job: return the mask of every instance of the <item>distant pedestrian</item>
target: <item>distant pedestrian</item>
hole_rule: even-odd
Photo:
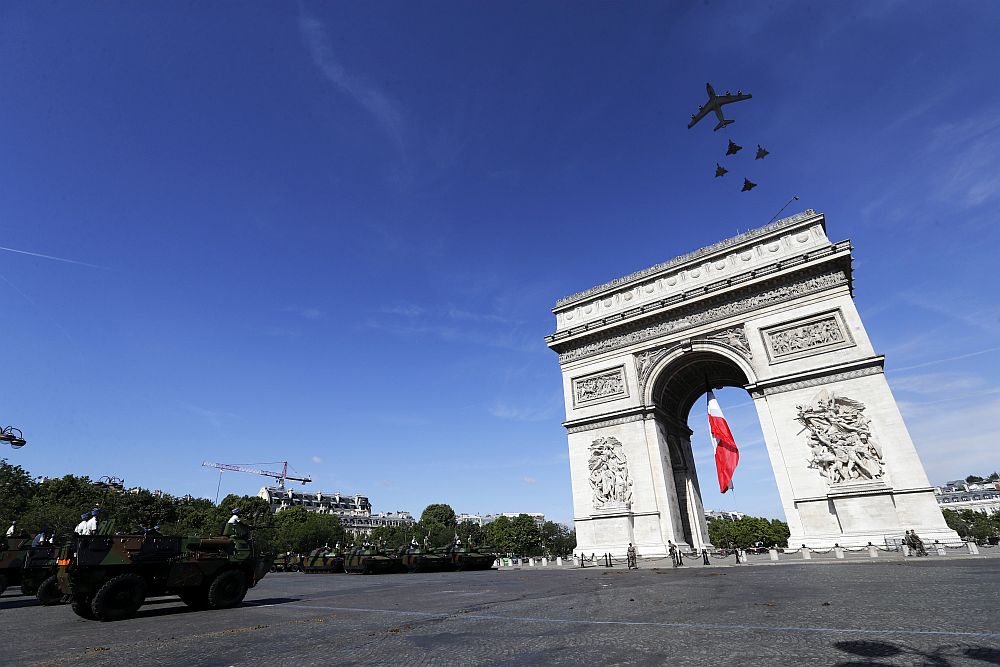
[[[632,543],[629,543],[627,550],[627,563],[628,569],[637,569],[637,553],[635,548]]]

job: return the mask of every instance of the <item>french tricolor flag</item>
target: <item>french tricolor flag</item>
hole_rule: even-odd
[[[734,472],[739,461],[739,451],[726,420],[713,392],[709,390],[707,395],[708,403],[708,419],[713,443],[718,476],[721,494],[733,488],[732,479]]]

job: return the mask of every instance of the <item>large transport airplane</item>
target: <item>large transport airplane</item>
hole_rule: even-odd
[[[728,91],[723,95],[717,95],[710,83],[706,83],[709,99],[704,105],[700,106],[697,114],[693,114],[691,122],[686,126],[690,129],[706,115],[711,112],[715,113],[719,121],[714,130],[716,131],[736,121],[728,120],[724,118],[722,110],[723,105],[751,99],[752,95],[743,93],[739,91],[734,95]]]

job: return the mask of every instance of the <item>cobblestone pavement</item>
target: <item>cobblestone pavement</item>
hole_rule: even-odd
[[[67,606],[45,608],[9,592],[0,599],[0,665],[219,665],[620,665],[1000,665],[1000,558],[764,566],[627,570],[622,568],[530,569],[460,573],[367,576],[318,574],[270,574],[250,593],[244,606],[226,611],[192,612],[173,598],[152,599],[134,619],[111,624],[78,619]]]

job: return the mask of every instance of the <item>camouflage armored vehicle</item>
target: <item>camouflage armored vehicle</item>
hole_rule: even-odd
[[[409,572],[445,571],[454,569],[450,554],[437,552],[415,544],[399,548],[399,554],[401,559],[402,567]]]
[[[496,556],[491,553],[484,553],[477,550],[474,545],[465,546],[458,542],[445,549],[453,568],[458,571],[481,570],[492,569],[496,560]]]
[[[320,572],[331,573],[344,572],[345,557],[341,551],[327,547],[321,547],[311,551],[308,555],[302,557],[301,566],[302,571],[308,573],[315,573]]]
[[[273,556],[260,554],[253,540],[233,537],[180,537],[146,534],[147,535],[80,536],[72,549],[61,551],[58,563],[58,580],[61,593],[70,597],[74,613],[84,618],[111,621],[130,617],[141,607],[147,596],[177,595],[189,606],[196,609],[224,609],[240,604],[248,591],[266,574]]]
[[[381,574],[398,572],[402,571],[402,561],[398,555],[386,553],[384,550],[367,545],[350,550],[345,559],[344,568],[347,573],[362,574]]]
[[[21,584],[25,557],[31,542],[31,538],[21,537],[8,537],[0,539],[0,594],[1,596],[7,587]]]
[[[0,594],[9,586],[20,584],[21,594],[26,595],[34,595],[45,605],[57,604],[62,600],[55,577],[57,548],[48,544],[35,547],[30,546],[32,540],[25,537],[13,537],[0,540]]]
[[[273,559],[270,572],[296,572],[300,571],[302,564],[302,555],[289,553],[280,554]]]

